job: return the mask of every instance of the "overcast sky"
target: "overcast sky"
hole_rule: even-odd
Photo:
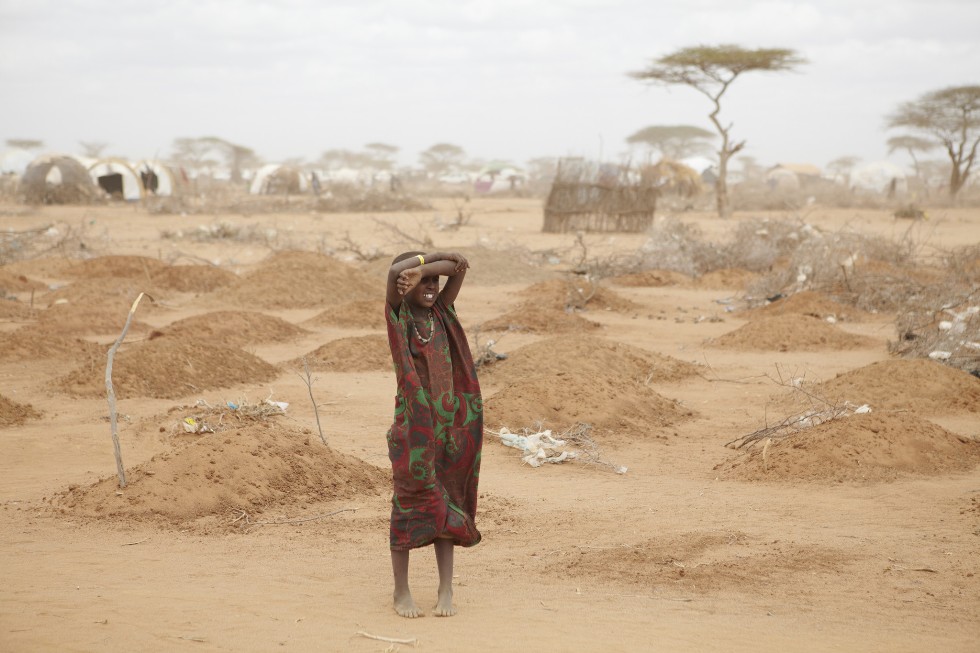
[[[295,156],[314,161],[325,149],[361,149],[370,141],[397,145],[402,163],[416,163],[419,152],[441,141],[460,145],[470,157],[525,162],[533,157],[571,155],[611,159],[626,151],[625,137],[647,125],[690,124],[710,129],[708,99],[689,88],[645,85],[626,75],[679,48],[701,44],[791,48],[810,61],[796,72],[745,74],[724,97],[722,117],[747,144],[744,152],[762,163],[811,162],[820,165],[847,154],[869,161],[887,158],[885,117],[900,103],[941,87],[980,83],[980,0],[813,0],[809,2],[737,0],[569,0],[520,2],[513,0],[169,0],[162,2],[119,0],[0,0],[0,138],[43,139],[48,150],[80,152],[79,141],[108,142],[107,153],[135,158],[170,155],[174,138],[214,135],[252,148],[267,162]]]

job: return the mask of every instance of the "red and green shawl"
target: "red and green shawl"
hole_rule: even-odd
[[[396,312],[386,305],[388,337],[396,374],[397,390],[393,423],[386,437],[392,466],[394,487],[390,525],[390,546],[392,550],[407,550],[428,545],[441,536],[448,536],[459,546],[473,546],[482,539],[475,523],[483,431],[482,399],[475,366],[466,337],[453,308],[437,301],[433,308],[433,334],[425,345],[418,340],[412,326],[412,312],[404,301]],[[422,380],[428,375],[428,388]]]

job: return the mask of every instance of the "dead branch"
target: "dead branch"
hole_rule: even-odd
[[[420,236],[413,235],[406,232],[394,224],[375,218],[374,222],[378,225],[401,239],[401,242],[406,242],[417,245],[421,249],[428,251],[434,250],[434,243],[429,233],[418,220],[416,222]]]
[[[312,377],[306,357],[304,355],[303,360],[304,375],[300,375],[308,389],[309,395],[314,409],[319,435],[324,445],[328,445],[321,426],[317,404],[313,395],[312,386],[315,381]]]

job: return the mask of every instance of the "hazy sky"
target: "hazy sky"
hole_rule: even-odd
[[[107,153],[135,158],[169,155],[175,137],[215,135],[252,148],[267,161],[296,156],[314,161],[324,149],[360,149],[371,141],[400,146],[402,163],[415,163],[419,152],[440,141],[458,144],[472,157],[524,162],[533,157],[569,155],[614,158],[626,150],[625,137],[652,124],[690,124],[710,128],[707,99],[690,88],[648,86],[626,76],[656,58],[685,46],[732,43],[748,47],[792,47],[811,62],[792,73],[748,73],[729,88],[721,118],[734,124],[733,135],[749,142],[744,152],[762,163],[811,162],[821,165],[846,154],[873,161],[887,157],[884,117],[900,103],[944,86],[980,83],[980,0],[814,0],[807,2],[736,0],[563,0],[559,1],[469,0],[169,0],[162,2],[119,0],[0,0],[0,138],[41,138],[49,150],[80,152],[78,141],[110,142]]]

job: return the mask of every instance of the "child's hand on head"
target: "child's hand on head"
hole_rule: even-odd
[[[418,284],[421,279],[421,270],[419,267],[415,267],[404,270],[399,273],[396,284],[399,294],[404,295],[410,291]]]
[[[456,263],[455,272],[459,272],[469,268],[469,264],[466,258],[460,254],[455,252],[445,254],[445,260],[450,260]]]

